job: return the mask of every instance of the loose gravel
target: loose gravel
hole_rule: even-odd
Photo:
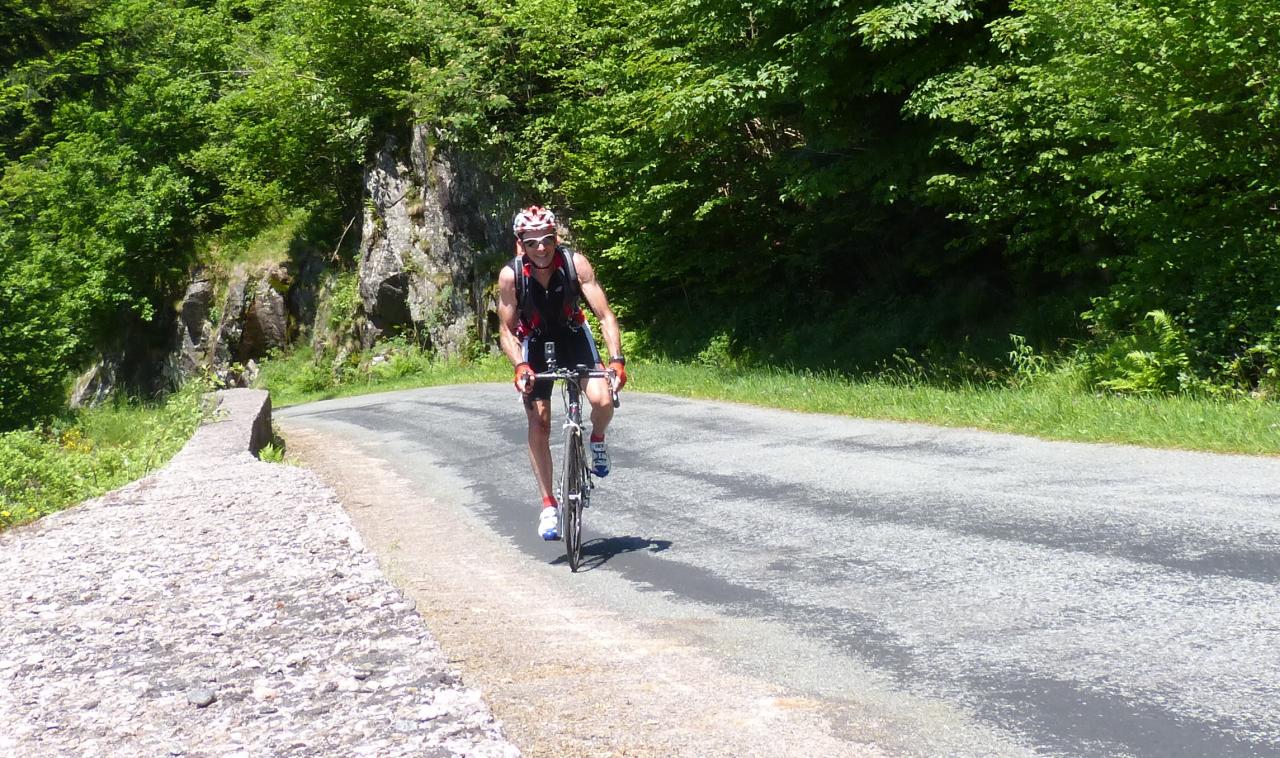
[[[332,491],[305,469],[262,463],[248,453],[207,457],[188,450],[161,472],[97,499],[0,536],[0,755],[419,755],[518,756],[476,691],[463,686],[412,606],[387,580],[363,545]]]

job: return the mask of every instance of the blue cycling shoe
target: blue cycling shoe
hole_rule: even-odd
[[[610,470],[610,461],[609,456],[605,442],[596,442],[592,441],[589,445],[592,458],[592,471],[598,477],[604,477],[608,475]]]
[[[540,513],[537,530],[542,539],[549,541],[560,540],[558,517],[558,508],[555,506],[545,506]]]

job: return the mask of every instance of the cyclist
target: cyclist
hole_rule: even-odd
[[[515,257],[499,272],[499,344],[515,368],[514,384],[522,395],[528,421],[528,452],[542,500],[537,530],[544,540],[559,540],[557,503],[551,486],[553,465],[549,445],[551,380],[534,381],[533,374],[547,370],[544,344],[554,342],[557,365],[565,368],[582,364],[601,370],[604,366],[579,301],[583,298],[599,320],[609,355],[608,368],[614,372],[619,390],[627,381],[617,320],[587,258],[560,243],[554,214],[549,210],[537,205],[521,209],[514,217]],[[591,379],[584,390],[591,405],[590,455],[595,476],[607,476],[610,464],[604,437],[614,412],[607,380]]]

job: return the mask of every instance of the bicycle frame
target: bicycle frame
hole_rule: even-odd
[[[579,381],[566,380],[561,388],[562,405],[565,411],[565,421],[562,428],[566,430],[576,429],[580,434],[583,428],[581,414],[581,397],[583,390]]]
[[[580,432],[583,428],[581,416],[581,395],[584,390],[583,381],[598,378],[604,378],[610,380],[611,399],[615,408],[620,405],[615,381],[616,377],[612,371],[593,369],[581,365],[574,368],[558,368],[556,364],[554,343],[548,342],[544,347],[548,371],[534,374],[534,380],[564,381],[564,385],[561,389],[562,402],[565,409],[566,419],[564,429],[576,428]]]

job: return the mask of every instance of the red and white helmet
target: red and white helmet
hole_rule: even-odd
[[[537,205],[533,205],[518,211],[513,220],[513,233],[518,236],[523,232],[555,227],[556,223],[555,215],[549,210]]]

